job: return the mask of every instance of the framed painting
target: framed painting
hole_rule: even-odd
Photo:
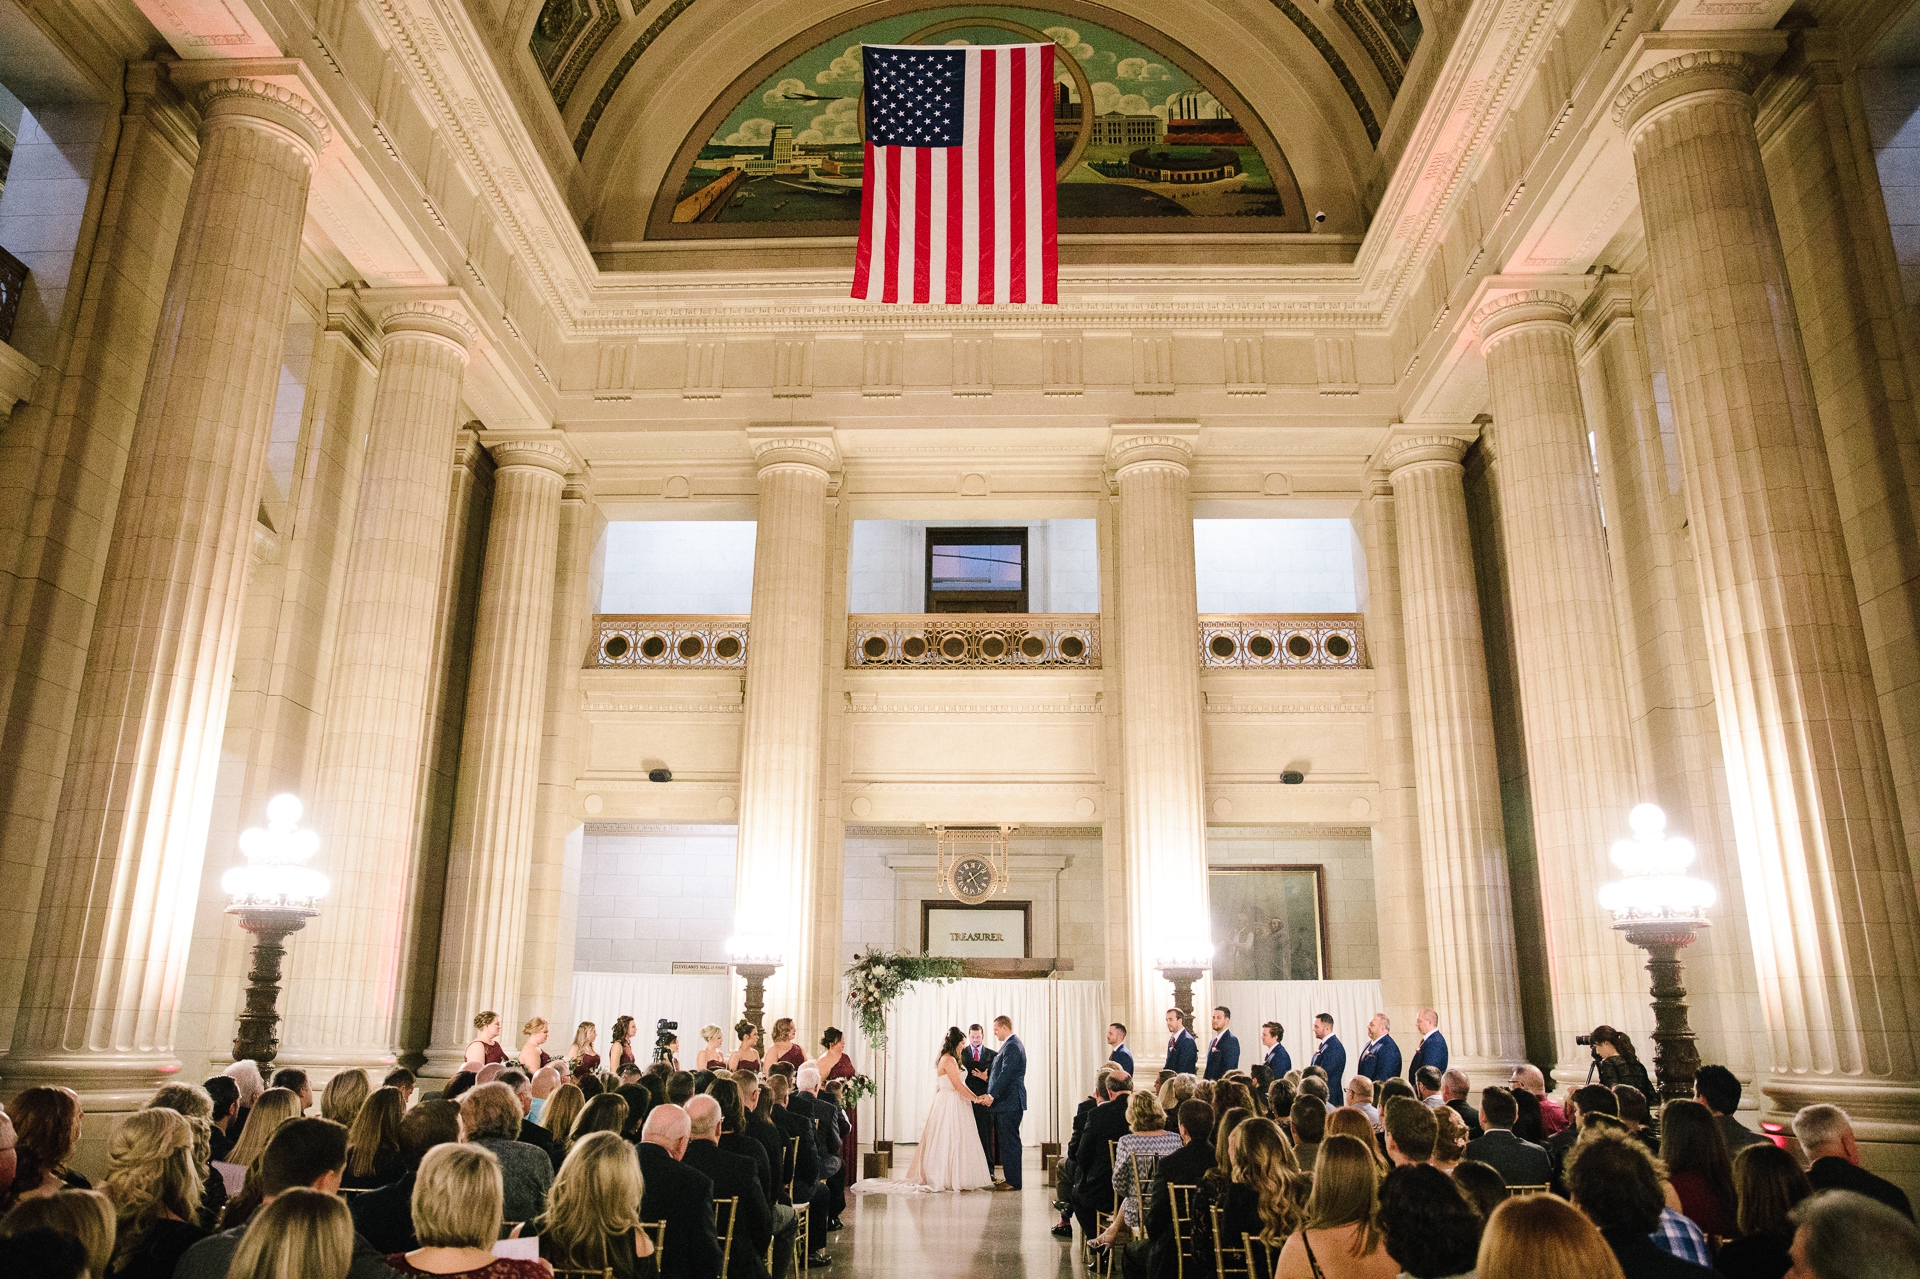
[[[1030,957],[1031,901],[1006,901],[970,906],[947,900],[922,900],[922,953],[931,956],[977,959],[1022,959]]]
[[[1327,950],[1324,868],[1320,866],[1257,865],[1209,868],[1210,919],[1215,952],[1211,975],[1217,981],[1251,981],[1324,980]]]

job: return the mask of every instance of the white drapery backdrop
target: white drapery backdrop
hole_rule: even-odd
[[[728,975],[684,975],[629,973],[575,972],[573,981],[572,1024],[556,1025],[550,1038],[549,1051],[571,1042],[577,1022],[593,1021],[597,1028],[596,1046],[605,1061],[613,1024],[620,1015],[633,1015],[636,1023],[631,1042],[636,1057],[644,1066],[652,1057],[657,1019],[665,1018],[679,1022],[680,1064],[689,1068],[701,1044],[699,1029],[706,1024],[727,1027],[726,1045],[732,1047],[733,1002]]]
[[[892,1004],[888,1019],[889,1046],[884,1081],[885,1136],[902,1143],[916,1143],[931,1105],[935,1079],[935,1059],[947,1028],[981,1024],[987,1046],[995,1047],[991,1026],[994,1016],[1007,1015],[1026,1050],[1028,1107],[1022,1127],[1024,1146],[1066,1140],[1078,1100],[1090,1093],[1099,1064],[1105,1060],[1106,990],[1104,982],[1028,979],[965,979],[946,985],[925,984],[912,988]],[[866,1058],[855,1065],[871,1075],[875,1058],[870,1045],[862,1043]],[[863,1144],[877,1135],[862,1127]]]
[[[1260,1028],[1266,1020],[1278,1021],[1285,1031],[1282,1040],[1296,1069],[1307,1066],[1314,1048],[1311,1019],[1322,1011],[1334,1016],[1334,1033],[1346,1049],[1349,1076],[1367,1039],[1366,1026],[1371,1017],[1382,1009],[1380,980],[1213,982],[1211,993],[1213,1004],[1226,1006],[1232,1013],[1232,1027],[1241,1044],[1240,1065],[1244,1070],[1263,1060],[1264,1052],[1260,1045]],[[1200,1044],[1200,1065],[1204,1067],[1210,1022],[1205,1014],[1196,1010],[1195,1034]],[[1411,1052],[1413,1027],[1394,1027],[1394,1035],[1406,1054]],[[1164,1039],[1154,1045],[1156,1057],[1164,1055]]]

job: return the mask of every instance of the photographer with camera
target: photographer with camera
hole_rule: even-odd
[[[1650,1100],[1657,1096],[1645,1066],[1639,1061],[1631,1039],[1624,1033],[1609,1026],[1599,1025],[1589,1035],[1576,1037],[1576,1044],[1590,1048],[1592,1059],[1589,1075],[1589,1083],[1597,1076],[1599,1083],[1610,1088],[1620,1085],[1628,1085],[1637,1089]]]
[[[652,1061],[657,1062],[666,1062],[677,1071],[680,1067],[677,1059],[678,1043],[678,1021],[662,1018],[656,1022],[656,1039]]]

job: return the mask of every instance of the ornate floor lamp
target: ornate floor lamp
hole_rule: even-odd
[[[282,794],[270,800],[266,809],[268,826],[245,829],[238,842],[246,863],[229,869],[222,878],[222,888],[232,899],[226,913],[237,916],[241,927],[256,937],[245,1003],[233,1049],[233,1059],[270,1063],[277,1053],[277,1003],[286,938],[318,913],[317,905],[331,887],[326,876],[306,864],[318,849],[318,834],[298,825],[304,809],[296,795]]]
[[[771,938],[734,937],[727,940],[726,947],[733,968],[745,980],[745,1000],[744,1019],[764,1031],[764,996],[765,984],[783,964],[783,956],[779,953],[777,943]]]
[[[1187,1030],[1192,1031],[1194,1019],[1193,985],[1208,972],[1214,950],[1212,944],[1203,939],[1178,939],[1168,943],[1155,959],[1155,966],[1174,987],[1174,1003]]]
[[[1705,913],[1717,899],[1713,885],[1684,873],[1695,860],[1695,849],[1688,839],[1667,836],[1665,812],[1653,804],[1640,804],[1627,817],[1634,838],[1615,842],[1609,857],[1626,878],[1601,886],[1599,903],[1613,915],[1615,927],[1633,944],[1647,952],[1655,1021],[1657,1087],[1662,1099],[1691,1098],[1700,1060],[1690,1027],[1680,952],[1709,923]]]

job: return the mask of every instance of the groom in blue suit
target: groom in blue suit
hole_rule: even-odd
[[[993,1022],[994,1034],[1000,1046],[990,1069],[987,1092],[973,1100],[989,1107],[994,1119],[998,1146],[1005,1179],[998,1188],[1019,1190],[1022,1184],[1020,1128],[1027,1103],[1025,1083],[1026,1061],[1024,1046],[1014,1034],[1010,1018],[1001,1014]]]

